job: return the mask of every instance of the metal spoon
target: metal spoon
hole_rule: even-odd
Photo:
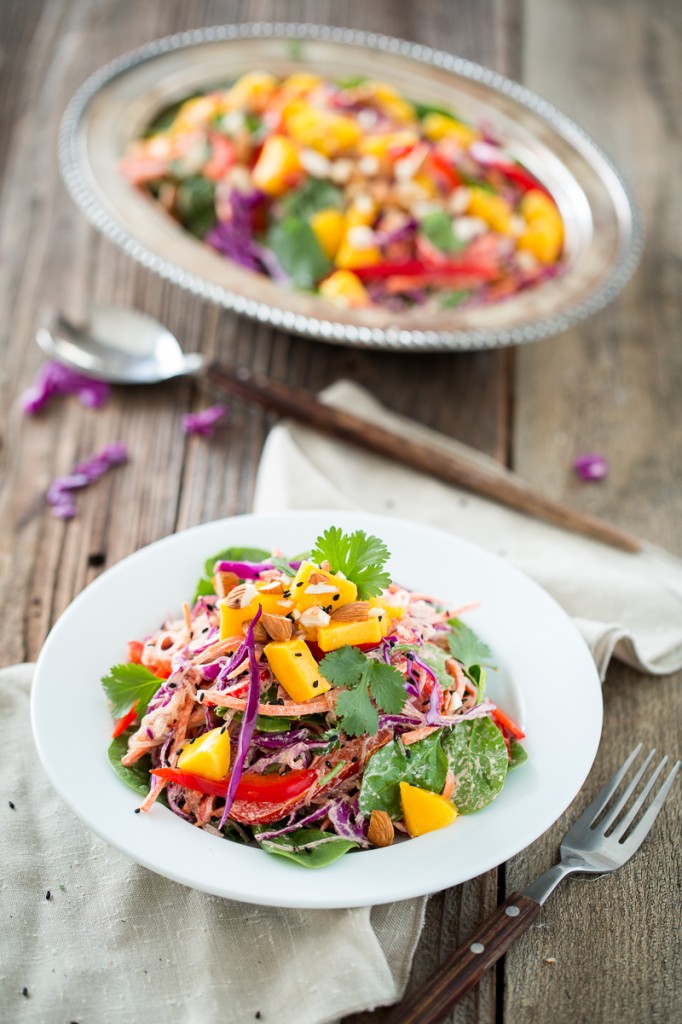
[[[445,453],[435,445],[387,430],[346,410],[322,403],[306,390],[275,381],[246,369],[219,365],[198,354],[185,354],[174,336],[161,324],[139,311],[108,306],[98,306],[91,309],[86,325],[75,325],[62,315],[56,315],[52,329],[41,329],[37,335],[38,344],[49,357],[85,375],[120,384],[150,384],[185,375],[201,375],[218,389],[264,406],[363,449],[372,451],[561,527],[581,533],[632,553],[641,550],[641,541],[606,523],[575,511],[536,493],[502,468],[489,469],[467,453]]]

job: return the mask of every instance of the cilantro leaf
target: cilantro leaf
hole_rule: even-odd
[[[492,652],[488,645],[483,641],[465,624],[457,618],[448,620],[453,632],[447,637],[450,652],[454,658],[462,664],[467,672],[475,665],[489,665],[492,657]]]
[[[128,712],[134,703],[138,701],[138,711],[141,718],[150,701],[163,682],[145,667],[137,664],[129,663],[116,665],[111,668],[109,675],[102,677],[101,681],[107,697],[112,705],[112,716],[116,719],[121,717]]]
[[[387,713],[397,714],[403,709],[406,699],[405,680],[399,670],[393,666],[378,661],[370,661],[368,672],[370,690],[378,706]]]
[[[359,685],[365,672],[368,660],[364,654],[358,648],[347,645],[329,653],[320,664],[320,668],[325,678],[335,686],[353,688]]]
[[[295,576],[295,572],[292,568],[288,560],[279,556],[271,555],[269,559],[273,566],[278,569],[286,575],[293,578]]]
[[[389,552],[384,543],[378,538],[358,530],[346,535],[340,528],[331,526],[316,540],[311,559],[321,562],[326,559],[330,562],[332,572],[343,572],[346,578],[355,583],[358,589],[358,598],[362,600],[377,595],[391,583],[390,573],[383,571],[383,566],[390,556]]]
[[[378,713],[370,698],[367,688],[361,685],[351,689],[342,691],[336,702],[336,712],[342,724],[343,731],[349,736],[359,736],[365,734],[376,734],[378,727]]]

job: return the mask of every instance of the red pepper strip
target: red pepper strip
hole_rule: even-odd
[[[515,738],[520,740],[525,738],[525,734],[519,726],[504,712],[497,707],[491,712],[491,716],[495,722],[509,733]]]
[[[453,189],[461,185],[462,181],[458,173],[437,150],[432,150],[429,156],[429,160],[434,170],[442,176]]]
[[[384,262],[364,267],[355,268],[354,272],[362,281],[383,280],[394,276],[411,277],[421,277],[432,274],[442,277],[463,276],[471,276],[484,279],[492,279],[500,275],[500,268],[488,262],[481,262],[463,258],[459,260],[453,259],[430,263],[415,259],[392,262]]]
[[[141,664],[141,660],[144,647],[143,642],[135,640],[128,642],[128,662],[135,664]]]
[[[282,776],[273,774],[265,775],[246,773],[242,775],[235,792],[235,800],[259,803],[277,803],[294,799],[301,796],[311,788],[318,778],[318,773],[310,769],[291,771]],[[173,768],[151,769],[152,774],[166,781],[206,794],[225,797],[228,789],[230,777],[216,781],[204,778],[196,774]]]
[[[139,702],[136,700],[130,710],[119,719],[115,724],[112,734],[112,738],[116,738],[122,734],[132,723],[137,717],[137,706]]]
[[[211,155],[208,161],[204,166],[203,171],[203,175],[210,180],[219,180],[235,162],[235,152],[234,147],[230,141],[224,136],[218,133],[212,133],[210,137],[211,151]]]
[[[524,192],[535,190],[539,190],[552,198],[546,187],[527,171],[518,165],[504,162],[494,162],[484,165],[498,171],[515,184]]]

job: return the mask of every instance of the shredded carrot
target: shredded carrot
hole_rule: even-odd
[[[404,745],[408,746],[428,736],[437,731],[438,727],[434,726],[424,726],[403,734],[401,738]]]

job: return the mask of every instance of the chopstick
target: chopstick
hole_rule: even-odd
[[[313,427],[335,438],[371,451],[534,517],[573,532],[578,533],[630,553],[642,551],[642,543],[635,537],[605,522],[547,498],[519,481],[474,464],[454,454],[445,454],[429,444],[397,435],[359,416],[323,403],[305,389],[284,384],[248,370],[211,363],[206,371],[206,377],[218,388],[236,396],[255,402],[281,414]]]

